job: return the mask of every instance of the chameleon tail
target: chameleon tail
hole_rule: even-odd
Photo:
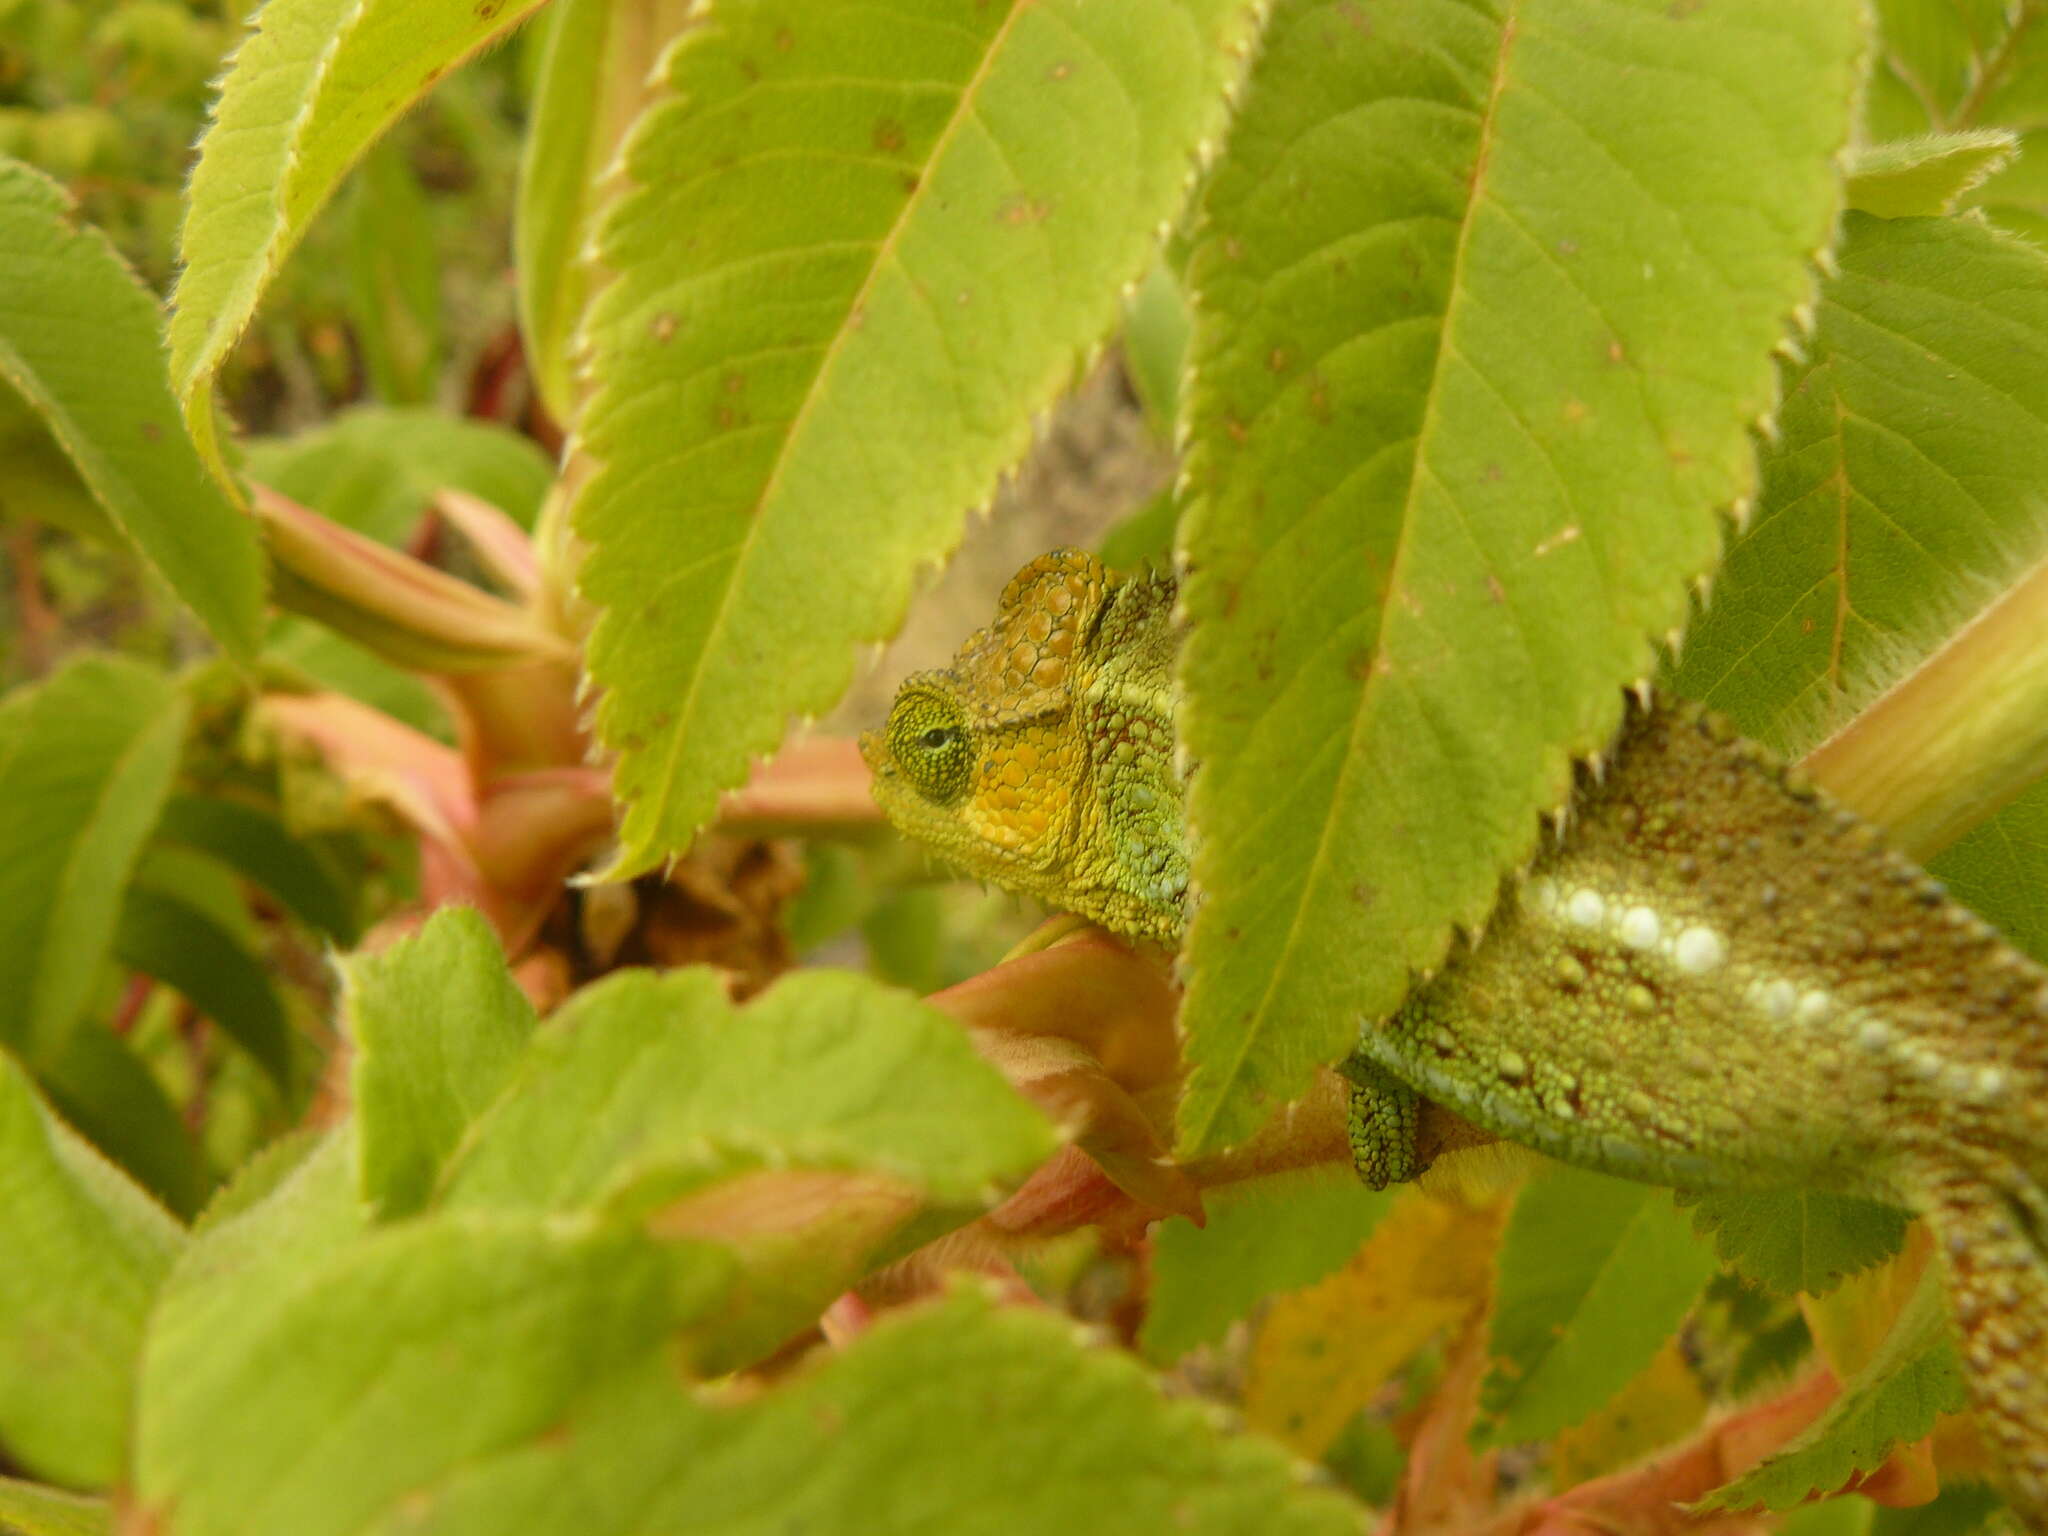
[[[2002,1161],[1982,1168],[1946,1167],[1918,1179],[1918,1207],[1931,1227],[1947,1277],[1961,1339],[1964,1372],[1984,1437],[2003,1466],[2002,1489],[2026,1531],[2048,1533],[2048,1194],[2022,1170]]]

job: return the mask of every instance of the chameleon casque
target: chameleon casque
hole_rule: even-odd
[[[1357,1085],[1351,1127],[1358,1170],[1375,1186],[1417,1174],[1413,1140],[1417,1096],[1570,1163],[1692,1190],[1802,1187],[1875,1198],[1912,1210],[1930,1223],[1949,1287],[1978,1418],[2004,1463],[2007,1496],[2031,1529],[2048,1531],[2048,974],[1849,813],[1701,710],[1634,706],[1603,775],[1582,771],[1568,836],[1507,885],[1490,927],[1385,1021],[1368,1021],[1344,1073]],[[972,874],[1171,950],[1186,922],[1189,861],[1174,743],[1172,581],[1110,574],[1088,553],[1063,549],[1034,559],[1006,587],[991,625],[968,638],[951,666],[905,679],[884,728],[861,739],[879,803],[895,826]]]

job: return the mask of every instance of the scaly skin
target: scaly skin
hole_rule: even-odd
[[[1581,1166],[1692,1189],[1802,1187],[1875,1197],[1920,1213],[1938,1237],[1977,1410],[2006,1467],[2005,1491],[2030,1529],[2048,1530],[2048,974],[1881,841],[1881,836],[1694,708],[1634,710],[1604,777],[1583,773],[1568,837],[1511,885],[1487,931],[1383,1024],[1366,1028],[1346,1071],[1361,1086],[1351,1129],[1361,1172],[1374,1184],[1411,1175],[1417,1092],[1489,1129]],[[951,668],[907,679],[884,731],[862,739],[883,809],[899,827],[975,874],[1153,943],[1177,944],[1184,918],[1187,862],[1172,737],[1170,582],[1117,580],[1086,555],[1063,550],[1034,561],[1008,586],[991,627],[970,638]]]
[[[1189,873],[1172,733],[1172,583],[1112,576],[1085,552],[1061,549],[1033,560],[1008,583],[990,626],[969,636],[949,668],[914,674],[902,684],[885,727],[860,738],[878,802],[898,828],[974,875],[1091,919],[1114,931],[1173,947],[1180,934]]]
[[[1585,1167],[1691,1189],[1813,1188],[1877,1198],[1921,1214],[1934,1230],[1956,1309],[1975,1406],[2007,1465],[2007,1495],[2033,1528],[2048,1526],[2048,975],[1855,818],[1698,710],[1662,707],[1633,716],[1601,783],[1584,773],[1569,835],[1508,892],[1486,933],[1382,1026],[1364,1031],[1351,1066],[1374,1068],[1491,1130]]]

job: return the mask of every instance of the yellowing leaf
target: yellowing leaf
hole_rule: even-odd
[[[1667,1341],[1648,1365],[1600,1410],[1581,1422],[1560,1432],[1552,1444],[1551,1485],[1559,1490],[1621,1468],[1676,1440],[1701,1422],[1709,1404],[1676,1338]]]
[[[1264,1321],[1253,1349],[1245,1403],[1248,1420],[1308,1457],[1320,1457],[1346,1423],[1417,1349],[1470,1313],[1487,1295],[1504,1204],[1477,1207],[1436,1199],[1411,1189],[1384,1217],[1365,1244],[1343,1268],[1314,1286],[1279,1297]]]
[[[1180,1221],[1162,1223],[1153,1233],[1150,1297],[1139,1343],[1154,1362],[1165,1365],[1198,1345],[1220,1340],[1229,1324],[1246,1315],[1268,1294],[1305,1287],[1333,1272],[1350,1257],[1398,1202],[1401,1191],[1367,1191],[1349,1168],[1322,1165],[1221,1186],[1205,1193],[1206,1225]]]
[[[1882,1265],[1858,1273],[1827,1294],[1802,1296],[1801,1309],[1816,1347],[1840,1380],[1850,1379],[1869,1365],[1911,1301],[1925,1269],[1931,1242],[1924,1226],[1915,1226],[1906,1250]]]

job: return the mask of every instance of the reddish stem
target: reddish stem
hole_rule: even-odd
[[[59,618],[46,600],[41,578],[35,526],[19,521],[6,529],[7,551],[13,570],[14,597],[19,618],[20,654],[25,672],[36,677],[47,671],[51,663]]]
[[[147,1004],[155,985],[153,978],[137,972],[126,983],[121,1000],[109,1025],[117,1035],[126,1035],[132,1030],[143,1008]]]

